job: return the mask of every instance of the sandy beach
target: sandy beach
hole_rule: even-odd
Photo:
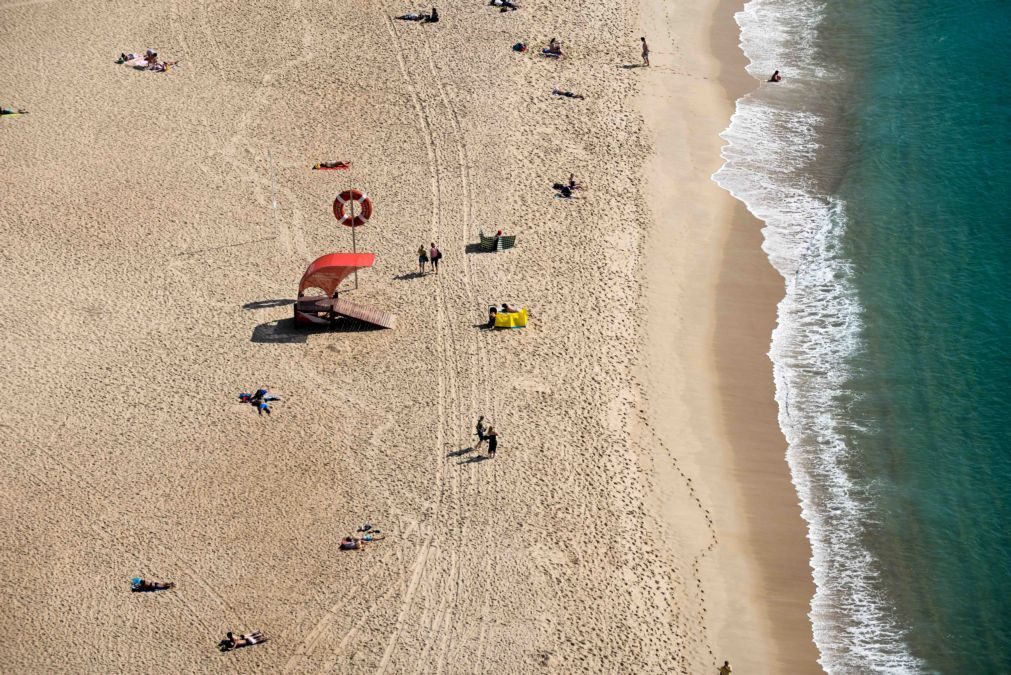
[[[397,21],[394,16],[423,7],[348,1],[72,3],[0,1],[0,104],[28,108],[31,114],[0,120],[4,197],[0,202],[1,383],[7,392],[0,496],[7,515],[0,531],[1,669],[5,672],[713,672],[727,658],[737,673],[818,672],[806,611],[812,591],[805,535],[777,429],[767,348],[780,287],[760,248],[760,226],[711,180],[734,99],[749,85],[734,58],[733,4],[625,0],[617,5],[529,3],[504,14],[482,2],[441,5],[436,25]],[[356,241],[378,258],[341,296],[397,314],[395,330],[303,332],[290,324],[298,280],[311,259],[351,248],[351,234],[330,212],[334,195],[350,186],[367,191],[377,210]],[[503,301],[528,307],[533,318],[523,331],[481,331],[489,305]],[[117,55],[150,47],[180,64],[164,74],[114,64]],[[500,435],[497,458],[472,450],[477,416],[488,415]],[[222,655],[214,647],[226,631],[268,634],[268,643]],[[338,551],[339,540],[367,521],[386,534],[360,551]],[[283,397],[266,417],[236,398],[262,385]],[[445,254],[439,274],[417,275],[416,250],[434,241]],[[475,253],[479,232],[517,234],[515,250]],[[172,591],[130,594],[128,580],[135,575],[177,582]],[[552,186],[573,173],[583,186],[571,200],[555,198]],[[566,58],[551,61],[537,54],[552,36],[560,39]],[[351,161],[349,172],[310,171],[321,160]],[[639,69],[639,35],[650,40],[652,66]],[[553,86],[581,94],[584,100],[552,96]]]

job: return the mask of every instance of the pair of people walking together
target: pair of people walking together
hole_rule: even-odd
[[[488,444],[488,450],[487,452],[489,457],[495,457],[497,449],[497,433],[493,425],[485,425],[484,420],[484,416],[479,416],[476,427],[476,433],[478,437],[478,443],[474,446],[474,450],[478,450],[486,441]]]
[[[432,242],[428,251],[422,246],[419,247],[418,252],[419,274],[425,274],[426,270],[426,265],[430,264],[431,270],[438,275],[438,267],[443,255],[440,249]]]

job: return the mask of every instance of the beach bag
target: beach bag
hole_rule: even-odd
[[[516,52],[525,52],[527,48],[525,44],[523,43],[517,43],[512,46],[512,50]]]

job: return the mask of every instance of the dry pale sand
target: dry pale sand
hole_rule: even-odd
[[[729,106],[709,44],[712,4],[557,4],[536,0],[504,15],[478,1],[440,6],[441,23],[422,26],[389,18],[417,7],[402,2],[316,1],[0,2],[0,104],[27,107],[32,114],[1,121],[0,294],[0,381],[7,395],[2,419],[0,565],[0,672],[530,672],[709,672],[730,657],[737,672],[776,672],[786,638],[774,630],[745,491],[738,483],[713,348],[720,263],[733,205],[709,180]],[[288,321],[298,278],[310,259],[351,245],[329,210],[334,194],[351,184],[370,193],[377,212],[357,241],[379,259],[346,298],[394,311],[401,324],[393,331],[299,334]],[[480,332],[488,304],[507,300],[530,307],[534,320],[524,332]],[[169,74],[138,72],[112,62],[119,53],[150,47],[183,63]],[[268,419],[235,401],[237,392],[266,384],[285,398]],[[501,436],[497,459],[470,452],[478,414],[491,416]],[[338,540],[368,519],[388,535],[362,552],[339,553]],[[479,229],[519,234],[517,249],[499,254],[468,253]],[[213,647],[227,630],[268,633],[270,643],[222,656]],[[445,253],[441,274],[416,277],[414,250],[434,240]],[[569,52],[559,63],[508,49],[522,39],[536,49],[555,35]],[[135,575],[174,580],[179,588],[161,594],[130,594],[127,581]],[[573,173],[588,187],[576,201],[552,199],[551,184]],[[655,68],[637,70],[640,25],[649,30]],[[351,160],[351,174],[308,170],[320,159]],[[583,101],[551,97],[555,84],[587,95]],[[658,167],[678,190],[642,176]]]

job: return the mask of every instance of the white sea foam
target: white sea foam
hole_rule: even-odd
[[[853,283],[851,266],[840,245],[846,228],[845,205],[830,195],[820,194],[809,176],[819,151],[819,133],[827,122],[819,112],[819,95],[843,76],[819,61],[815,41],[824,6],[811,0],[751,0],[736,17],[741,30],[741,46],[750,63],[747,70],[765,80],[776,68],[784,71],[784,81],[766,86],[739,100],[729,128],[723,133],[725,164],[713,177],[765,223],[763,248],[785,280],[786,293],[778,308],[778,323],[771,346],[780,423],[788,443],[787,458],[808,527],[816,592],[809,612],[822,667],[830,673],[924,673],[924,665],[908,651],[904,629],[891,614],[873,557],[863,544],[867,523],[875,518],[869,493],[846,469],[855,458],[849,439],[856,427],[846,408],[855,395],[847,390],[851,357],[861,349],[861,309]]]

